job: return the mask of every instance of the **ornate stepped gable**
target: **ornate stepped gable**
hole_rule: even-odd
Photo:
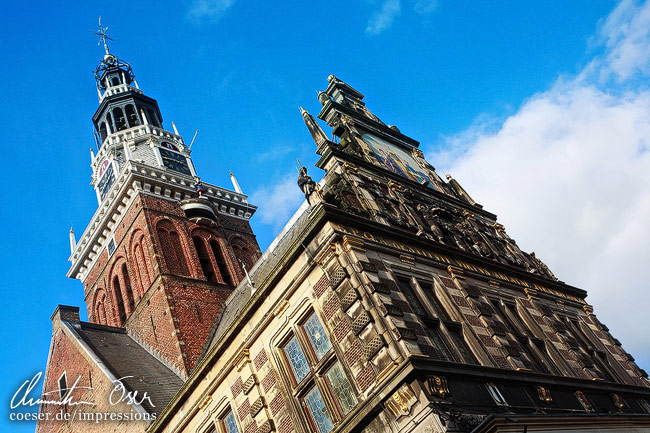
[[[530,273],[558,281],[547,266],[532,253],[528,254],[520,250],[515,241],[507,235],[503,226],[496,221],[496,216],[483,210],[482,206],[474,201],[456,180],[447,174],[448,183],[444,182],[425,158],[416,141],[403,135],[396,126],[387,126],[376,116],[370,112],[362,101],[363,95],[335,77],[330,75],[330,84],[326,92],[321,92],[318,97],[323,107],[320,115],[333,129],[333,138],[336,142],[325,139],[326,136],[309,113],[303,110],[303,117],[322,154],[328,149],[335,149],[351,156],[352,161],[370,163],[383,170],[356,170],[348,176],[334,179],[329,183],[325,200],[348,212],[365,216],[374,221],[399,228],[450,247],[506,265],[516,266]]]

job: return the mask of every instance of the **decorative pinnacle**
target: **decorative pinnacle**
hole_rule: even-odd
[[[98,41],[98,45],[103,44],[105,51],[107,55],[110,54],[108,46],[106,40],[110,40],[113,41],[113,39],[108,36],[107,35],[108,27],[102,27],[101,20],[101,15],[99,18],[99,26],[98,31],[91,32],[99,36],[100,40]]]

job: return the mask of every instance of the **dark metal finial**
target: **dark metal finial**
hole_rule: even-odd
[[[108,46],[106,41],[109,40],[113,41],[113,39],[108,36],[107,35],[108,27],[102,27],[101,20],[101,15],[99,18],[99,26],[98,31],[91,32],[99,36],[100,40],[98,41],[98,45],[103,44],[105,51],[108,56],[109,53],[110,55]]]

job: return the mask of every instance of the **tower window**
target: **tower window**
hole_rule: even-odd
[[[134,297],[130,280],[126,263],[124,263],[121,268],[122,276],[124,282],[126,295],[130,310],[133,310],[135,301],[134,302]]]
[[[193,240],[199,259],[202,270],[207,280],[211,282],[217,282],[216,276],[214,271],[213,266],[205,246],[204,240],[197,236],[194,236]]]
[[[68,391],[66,377],[66,372],[64,372],[61,376],[58,381],[58,388],[60,398],[62,401]]]
[[[117,303],[118,313],[120,324],[124,323],[126,316],[124,305],[119,278],[116,274],[113,280],[113,287]]]
[[[138,115],[135,110],[135,107],[132,105],[127,105],[125,108],[126,113],[126,117],[128,122],[129,127],[132,127],[140,125],[140,120]]]
[[[217,241],[211,239],[210,245],[217,263],[220,272],[223,280],[226,284],[231,285],[235,285],[235,282],[227,266],[225,257],[221,248]]]
[[[118,107],[117,107],[113,109],[113,113],[115,120],[117,131],[121,131],[127,129],[127,125],[126,120],[124,113],[122,109]]]

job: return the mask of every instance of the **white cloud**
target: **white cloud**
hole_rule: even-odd
[[[286,223],[291,216],[304,200],[304,196],[297,185],[297,172],[290,172],[278,178],[277,182],[263,186],[254,192],[249,198],[249,202],[257,204],[259,208],[256,214],[260,219],[260,223],[271,225],[276,232]]]
[[[558,278],[588,291],[588,302],[594,305],[596,314],[643,367],[650,368],[650,324],[646,319],[650,306],[647,278],[644,274],[650,259],[650,89],[627,81],[635,75],[648,73],[650,64],[650,40],[648,36],[650,4],[638,6],[624,0],[601,25],[600,39],[605,46],[604,54],[595,58],[582,74],[559,80],[547,91],[533,96],[495,130],[484,121],[477,122],[472,128],[446,140],[447,148],[444,152],[428,155],[433,163],[452,173],[479,203],[499,215],[509,233],[525,251],[533,251],[550,266]],[[601,79],[610,75],[615,78],[619,86],[606,88]]]
[[[630,78],[637,72],[646,73],[650,72],[650,9],[645,5],[640,6],[629,0],[623,0],[603,22],[599,35],[599,40],[605,44],[608,50],[601,78],[608,78],[611,74],[620,81]]]
[[[428,14],[434,12],[438,7],[438,0],[414,0],[413,3],[413,9],[416,13],[421,14]]]
[[[219,20],[228,9],[230,9],[235,2],[235,0],[193,0],[188,11],[188,17],[193,21],[197,23],[203,20],[209,20],[215,22]]]
[[[383,0],[379,9],[374,12],[369,19],[365,30],[366,34],[373,36],[379,34],[390,27],[395,18],[400,15],[401,9],[401,4],[400,0]]]

